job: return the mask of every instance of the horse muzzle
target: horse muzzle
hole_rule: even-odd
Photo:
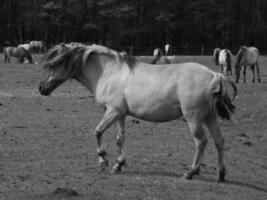
[[[48,88],[47,88],[45,83],[41,82],[39,85],[38,89],[41,95],[48,96],[51,94],[51,90]]]

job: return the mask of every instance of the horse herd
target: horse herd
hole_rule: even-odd
[[[215,62],[222,67],[222,73],[218,73],[211,70],[205,66],[197,63],[171,63],[155,65],[143,62],[135,57],[129,55],[125,52],[119,52],[100,45],[84,45],[79,43],[71,44],[57,44],[48,50],[42,59],[43,63],[44,75],[39,84],[38,89],[41,95],[48,96],[59,86],[69,79],[74,79],[82,84],[95,96],[96,102],[103,106],[105,113],[103,117],[95,129],[94,134],[96,138],[97,147],[96,151],[99,159],[100,172],[108,167],[108,162],[107,155],[102,142],[103,133],[114,123],[117,125],[117,133],[116,144],[118,148],[118,157],[112,169],[112,173],[119,173],[126,162],[124,149],[125,131],[125,120],[126,116],[130,116],[140,119],[153,122],[164,122],[180,118],[187,123],[194,137],[196,148],[195,156],[191,168],[182,176],[186,179],[192,179],[194,175],[198,174],[200,169],[203,157],[204,151],[207,145],[206,127],[208,131],[214,140],[218,155],[218,176],[217,180],[221,182],[225,180],[226,169],[224,162],[224,140],[219,127],[218,117],[229,120],[235,119],[234,112],[235,107],[233,103],[237,93],[237,89],[234,83],[223,75],[224,71],[228,76],[232,74],[231,64],[232,60],[232,56],[230,51],[217,49],[214,52]],[[258,74],[258,80],[260,83],[258,60],[259,53],[256,48],[242,46],[237,54],[235,67],[236,77],[238,83],[241,66],[244,66],[244,71],[248,65],[253,69],[256,67]],[[154,55],[157,59],[163,56],[161,50],[155,50]],[[165,51],[166,56],[170,55],[170,45]],[[234,92],[231,98],[230,88],[225,85],[230,85]],[[253,75],[253,83],[255,78]]]
[[[213,54],[214,61],[216,66],[220,66],[221,72],[222,73],[228,76],[232,76],[232,67],[234,67],[235,73],[235,82],[238,83],[240,78],[240,74],[243,67],[243,73],[244,79],[243,77],[244,84],[246,81],[246,71],[247,67],[250,67],[253,76],[252,81],[254,84],[255,80],[255,68],[257,74],[258,82],[261,82],[260,74],[260,70],[258,62],[259,58],[259,50],[255,47],[253,47],[241,46],[236,56],[233,56],[233,55],[229,49],[225,49],[215,48]],[[167,64],[174,63],[171,61],[173,57],[169,55],[171,55],[171,47],[168,43],[165,46],[165,55],[163,52],[160,48],[156,48],[153,53],[153,60],[149,63],[154,64]]]

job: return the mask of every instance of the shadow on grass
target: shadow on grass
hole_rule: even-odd
[[[145,171],[126,171],[121,174],[121,175],[132,176],[141,176],[145,177],[152,176],[166,177],[173,178],[182,178],[183,175],[182,174],[178,174],[174,172],[170,172],[166,171],[162,172],[158,171],[153,171],[149,172]],[[237,186],[242,187],[253,189],[262,192],[267,193],[267,189],[259,186],[248,183],[246,183],[236,180],[226,180],[226,181],[222,183],[217,183],[220,184],[233,185]],[[213,179],[208,179],[201,177],[196,177],[195,180],[200,181],[211,183],[215,183],[217,181]],[[194,178],[193,180],[191,181],[194,181]]]

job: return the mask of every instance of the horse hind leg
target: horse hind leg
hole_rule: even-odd
[[[111,173],[117,173],[121,172],[122,167],[127,164],[126,163],[123,147],[124,146],[125,134],[125,117],[121,118],[123,119],[118,119],[117,122],[118,133],[116,138],[116,142],[118,149],[118,157],[116,162],[112,169]]]
[[[246,82],[246,66],[244,65],[243,71],[243,75],[244,79],[243,80],[245,84]]]
[[[102,142],[102,136],[105,130],[110,127],[113,123],[118,118],[119,114],[116,110],[112,109],[107,109],[104,115],[104,116],[100,122],[97,126],[95,130],[95,134],[97,142],[97,152],[99,159],[100,168],[100,172],[104,170],[108,165],[108,161],[106,158],[107,153],[106,152],[103,147]]]
[[[216,118],[215,114],[211,114],[206,120],[205,123],[215,143],[216,148],[218,153],[218,161],[219,171],[218,175],[217,182],[221,182],[225,181],[225,177],[226,171],[224,161],[224,139],[222,135],[217,121],[217,116]]]
[[[205,147],[206,149],[207,143],[208,141],[203,128],[202,122],[198,122],[196,121],[194,122],[188,122],[189,126],[190,129],[194,136],[194,139],[196,147],[196,151],[194,159],[192,164],[191,169],[184,174],[183,178],[188,179],[192,179],[194,175],[199,174],[200,168],[201,163],[203,158]]]
[[[255,81],[255,65],[252,65],[251,68],[253,77],[252,80],[253,84]]]
[[[258,82],[260,83],[261,82],[260,73],[260,69],[258,63],[257,63],[256,67],[258,78]]]

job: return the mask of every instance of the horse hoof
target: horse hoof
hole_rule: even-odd
[[[187,172],[183,174],[185,175],[182,176],[182,179],[187,180],[191,180],[193,177],[193,175]]]
[[[112,168],[111,173],[112,174],[119,174],[121,172],[121,168],[117,167],[117,165],[116,165]]]
[[[103,172],[109,165],[109,164],[108,160],[104,160],[100,162],[100,168],[99,173]]]
[[[189,171],[185,173],[184,172],[183,179],[190,180],[192,179],[194,175],[199,175],[200,169],[201,168],[196,168],[198,169],[192,169]]]
[[[226,171],[227,170],[223,169],[219,172],[219,175],[217,181],[218,183],[225,182],[225,179]]]
[[[122,167],[124,166],[127,167],[127,164],[125,160],[124,160],[120,162],[117,161],[117,162],[113,167],[111,171],[112,174],[117,174],[121,172],[122,171]]]

